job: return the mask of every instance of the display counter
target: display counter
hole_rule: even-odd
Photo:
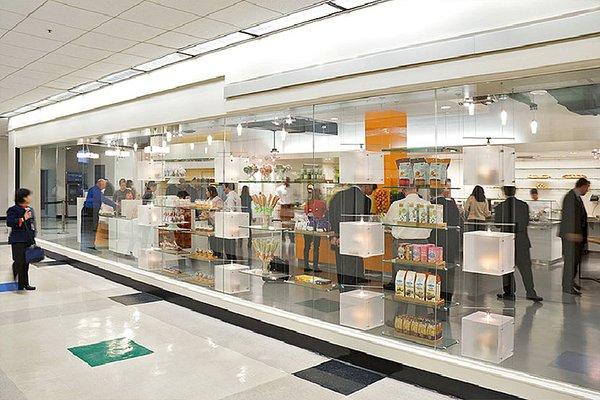
[[[531,244],[531,259],[535,262],[548,265],[554,264],[562,259],[562,244],[561,239],[558,235],[561,221],[553,220],[548,221],[533,221],[529,223],[528,229],[528,233]]]

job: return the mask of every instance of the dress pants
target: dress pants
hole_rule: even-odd
[[[98,226],[99,218],[99,209],[89,208],[83,207],[81,213],[81,249],[84,250],[90,248],[95,247],[95,242],[96,234]]]
[[[13,275],[17,280],[19,288],[29,286],[29,279],[28,274],[29,268],[29,264],[26,263],[25,252],[27,248],[32,244],[30,243],[12,243],[11,246],[13,262],[12,269],[13,267]]]
[[[319,254],[321,237],[316,235],[310,234],[304,234],[304,263],[305,269],[309,269],[309,256],[311,245],[314,244],[313,251],[313,269],[318,271],[319,267]]]
[[[580,243],[570,241],[563,239],[562,244],[563,262],[564,260],[563,272],[562,287],[563,291],[570,291],[574,286],[574,280],[578,272],[581,265],[583,249],[583,245]]]
[[[534,288],[534,283],[533,279],[531,257],[529,248],[525,249],[516,249],[515,265],[521,275],[527,296],[535,296],[536,292]],[[513,273],[503,275],[503,280],[504,294],[513,296],[515,293],[515,282],[514,273]]]

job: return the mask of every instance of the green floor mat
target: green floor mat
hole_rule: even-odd
[[[133,341],[126,338],[119,338],[88,345],[68,348],[69,351],[92,367],[98,366],[113,362],[139,357],[153,353],[152,351],[140,345]]]

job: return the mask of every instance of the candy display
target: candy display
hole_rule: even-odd
[[[208,274],[206,274],[202,272],[198,272],[185,280],[189,282],[208,287],[213,287],[215,282],[215,281],[214,277]]]
[[[413,202],[400,202],[398,205],[398,215],[396,219],[397,222],[414,224],[429,224],[440,225],[444,223],[443,205],[435,204],[426,204],[420,203],[416,204]]]
[[[398,260],[419,263],[437,265],[443,265],[443,248],[432,244],[419,244],[401,243],[398,247]]]
[[[394,322],[394,326],[396,331],[405,335],[432,341],[439,340],[443,338],[443,331],[442,324],[431,319],[409,315],[396,315]]]
[[[296,282],[310,284],[319,285],[329,285],[333,282],[329,279],[307,275],[298,275],[293,278]]]
[[[205,250],[196,248],[190,255],[189,258],[196,260],[205,261],[213,261],[217,259],[218,259],[218,257],[214,255],[213,251],[211,250]]]
[[[432,158],[403,158],[396,161],[398,169],[400,186],[410,186],[440,188],[444,186],[447,179],[447,170],[450,163],[450,159]]]
[[[373,193],[373,197],[375,201],[376,214],[381,214],[387,212],[390,206],[390,195],[389,190],[382,188],[377,188]]]
[[[251,196],[253,203],[254,201],[256,213],[268,218],[267,221],[262,225],[268,225],[268,220],[272,215],[275,208],[279,200],[279,196],[270,194],[268,197],[263,194],[253,195]]]
[[[440,303],[441,287],[441,277],[436,274],[431,274],[412,271],[398,270],[395,277],[395,297],[414,299],[425,302]]]
[[[285,178],[285,174],[291,171],[292,169],[291,165],[276,164],[274,169],[275,175],[276,180],[282,180]]]
[[[271,165],[269,164],[263,164],[259,169],[261,176],[263,180],[267,180],[270,179],[273,169]]]

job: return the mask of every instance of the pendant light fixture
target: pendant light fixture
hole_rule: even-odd
[[[238,137],[242,135],[243,128],[241,123],[238,123],[237,128],[237,135]]]
[[[137,151],[138,149],[138,143],[136,142],[134,142],[133,147],[134,151]]]
[[[195,147],[195,143],[191,142],[193,143],[190,143],[190,150],[192,150],[193,151]]]
[[[530,130],[532,135],[536,135],[538,133],[539,127],[538,121],[537,121],[536,117],[538,106],[535,102],[535,97],[532,91],[531,95],[531,99],[530,110],[532,114],[532,119],[530,123]]]
[[[501,124],[502,126],[506,126],[507,124],[508,119],[508,115],[506,110],[502,109],[501,114],[500,112]]]

